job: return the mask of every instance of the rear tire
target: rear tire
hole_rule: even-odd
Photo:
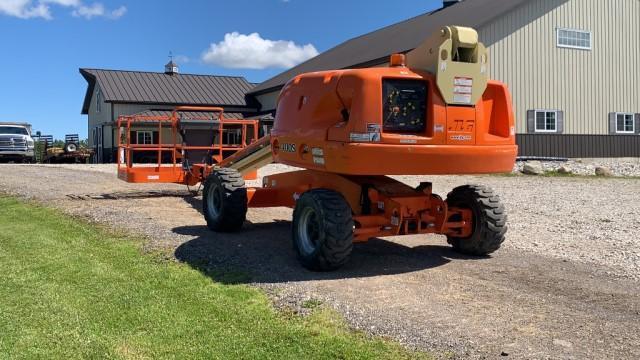
[[[505,235],[507,231],[507,217],[504,206],[501,202],[499,196],[495,194],[491,188],[480,185],[467,185],[458,187],[448,194],[447,201],[448,206],[472,210],[473,216],[473,232],[471,236],[466,238],[447,236],[448,243],[451,244],[456,251],[465,254],[479,256],[487,255],[494,252],[500,248],[505,239]]]
[[[203,188],[203,213],[208,226],[211,230],[219,232],[230,232],[239,230],[242,226],[246,218],[247,208],[247,193],[244,180],[241,174],[235,170],[226,168],[219,168],[214,171],[205,181]]]
[[[350,207],[342,195],[334,191],[322,189],[314,189],[305,193],[298,199],[293,215],[292,235],[294,248],[302,265],[307,268],[314,271],[329,271],[337,269],[347,263],[353,248],[353,232],[354,224]]]

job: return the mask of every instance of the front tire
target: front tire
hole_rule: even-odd
[[[500,248],[505,239],[505,235],[507,231],[507,217],[504,206],[501,202],[499,197],[490,187],[479,185],[467,185],[458,187],[448,194],[447,201],[448,206],[471,210],[473,214],[473,232],[471,236],[466,238],[447,236],[447,240],[457,252],[470,255],[479,256],[487,255],[496,251]]]
[[[302,265],[307,268],[314,271],[329,271],[337,269],[347,263],[353,248],[353,232],[354,224],[350,207],[342,195],[334,191],[322,189],[314,189],[305,193],[298,199],[293,215],[293,225],[292,234],[294,248]]]
[[[244,180],[241,174],[235,170],[226,168],[217,169],[205,180],[203,194],[203,213],[208,226],[211,230],[219,232],[230,232],[239,230],[246,219],[247,207],[247,193]]]

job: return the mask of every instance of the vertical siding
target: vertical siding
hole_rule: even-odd
[[[639,113],[640,106],[640,0],[532,0],[513,11],[478,29],[482,40],[489,48],[491,59],[491,77],[508,84],[512,92],[516,114],[518,133],[526,133],[526,111],[533,109],[559,109],[565,111],[565,134],[608,134],[608,113],[617,111]],[[592,51],[560,48],[556,47],[556,30],[560,27],[592,31]]]
[[[102,103],[101,106],[101,111],[97,113],[97,93],[100,89],[97,83],[94,89],[89,107],[88,114],[88,143],[89,147],[94,147],[92,132],[92,129],[103,124],[111,122],[111,113],[110,104]]]

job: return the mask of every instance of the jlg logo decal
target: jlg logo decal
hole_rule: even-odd
[[[454,126],[449,126],[449,131],[466,132],[472,132],[474,129],[475,121],[473,120],[454,120]]]
[[[285,152],[295,153],[296,151],[296,146],[295,144],[285,143],[280,146],[280,150],[284,151]]]

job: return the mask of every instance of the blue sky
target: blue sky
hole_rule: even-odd
[[[328,49],[348,39],[440,7],[442,0],[407,0],[385,1],[347,0],[243,0],[223,1],[107,0],[96,2],[89,0],[0,0],[0,103],[0,121],[26,121],[42,132],[60,138],[67,133],[79,133],[83,138],[87,135],[86,116],[79,115],[87,84],[77,70],[82,67],[152,71],[162,71],[171,50],[179,62],[181,73],[191,73],[245,76],[249,81],[260,82],[283,71],[283,67]],[[270,60],[254,61],[250,53],[266,48],[285,55]]]

